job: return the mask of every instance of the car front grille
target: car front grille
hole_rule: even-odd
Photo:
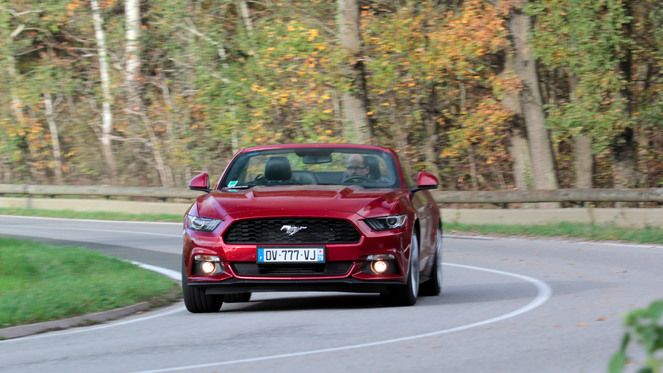
[[[352,266],[352,262],[331,262],[323,264],[265,264],[265,265],[253,263],[233,263],[232,266],[234,272],[239,276],[276,277],[288,276],[292,277],[305,276],[335,276],[347,274]]]
[[[237,221],[229,228],[224,237],[225,243],[242,244],[324,244],[355,243],[359,241],[361,235],[349,221],[338,219],[310,218],[270,218],[268,219],[254,219]],[[295,233],[289,234],[288,227],[301,228]]]

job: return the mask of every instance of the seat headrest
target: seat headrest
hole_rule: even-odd
[[[368,175],[370,179],[376,180],[380,179],[381,175],[379,168],[379,163],[377,159],[375,157],[371,156],[364,156],[364,163],[368,169]]]
[[[264,175],[267,180],[277,180],[279,181],[290,180],[292,175],[290,164],[287,158],[280,156],[269,158],[266,164],[265,169]]]

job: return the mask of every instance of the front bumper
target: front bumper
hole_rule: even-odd
[[[351,263],[347,271],[321,275],[298,275],[294,276],[282,275],[252,275],[237,270],[237,264],[255,264],[257,259],[257,246],[270,247],[266,244],[257,245],[251,244],[232,244],[224,242],[223,234],[231,222],[226,221],[214,232],[200,232],[185,228],[184,233],[183,260],[187,283],[191,286],[204,286],[209,290],[220,294],[253,291],[290,291],[294,290],[311,291],[381,292],[390,286],[405,283],[408,264],[411,233],[412,225],[395,230],[374,232],[356,215],[351,217],[345,216],[333,216],[337,218],[344,218],[352,222],[360,233],[359,242],[352,243],[300,246],[325,246],[326,263]],[[209,276],[205,276],[192,272],[194,255],[213,255],[219,257],[224,272]],[[393,270],[386,274],[378,275],[366,270],[367,257],[371,255],[383,255],[390,254],[393,258]],[[280,244],[272,246],[284,247]]]

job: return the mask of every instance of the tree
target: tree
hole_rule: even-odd
[[[513,41],[515,56],[515,72],[524,85],[520,95],[520,99],[526,126],[533,172],[534,176],[534,184],[537,189],[554,189],[558,187],[551,144],[545,124],[545,119],[543,109],[543,102],[541,96],[535,58],[531,53],[532,49],[529,41],[531,30],[531,17],[523,12],[522,4],[515,3],[508,21],[509,28]]]
[[[592,184],[592,142],[598,152],[604,152],[610,146],[632,148],[633,143],[628,140],[623,141],[620,128],[629,127],[624,95],[624,75],[620,67],[620,59],[629,48],[623,30],[628,20],[621,2],[605,1],[571,0],[565,1],[537,0],[530,4],[528,12],[537,17],[537,24],[533,34],[534,51],[546,68],[561,72],[566,78],[556,82],[550,82],[560,94],[555,103],[549,103],[549,125],[556,130],[558,138],[571,138],[574,144],[575,186],[589,189]]]
[[[101,81],[102,93],[102,129],[100,139],[102,146],[102,152],[110,175],[111,183],[117,183],[118,173],[112,146],[113,128],[113,116],[111,108],[112,98],[110,88],[110,81],[105,36],[103,25],[103,21],[99,7],[98,0],[91,0],[91,4],[99,64],[99,72]]]
[[[166,163],[162,154],[161,146],[161,142],[154,129],[146,111],[141,95],[139,75],[141,67],[140,47],[139,43],[141,23],[140,0],[125,0],[126,41],[125,50],[126,54],[125,81],[127,96],[128,112],[130,116],[130,121],[134,119],[142,124],[146,131],[149,139],[146,144],[151,150],[157,172],[162,186],[173,186],[172,173]]]
[[[51,138],[52,150],[55,167],[54,168],[55,178],[57,183],[62,183],[63,179],[62,172],[62,163],[58,127],[55,120],[55,116],[53,108],[53,101],[50,92],[44,92],[44,103],[47,120]]]
[[[341,99],[341,104],[344,123],[352,126],[352,132],[344,130],[346,138],[352,138],[354,142],[365,143],[369,142],[372,136],[367,113],[367,101],[366,80],[363,61],[361,56],[362,48],[359,26],[360,10],[358,0],[338,0],[338,11],[337,15],[338,31],[341,46],[346,52],[348,56],[345,68],[345,77],[349,82],[349,86],[344,88]]]

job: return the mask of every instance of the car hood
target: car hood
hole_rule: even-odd
[[[240,218],[278,216],[325,216],[326,211],[358,214],[362,216],[377,216],[390,214],[398,210],[398,206],[407,194],[400,189],[368,189],[356,186],[345,186],[296,185],[286,186],[254,187],[250,189],[225,189],[221,191],[216,191],[198,198],[196,205],[199,216],[214,218],[222,218],[229,216],[235,219]]]

